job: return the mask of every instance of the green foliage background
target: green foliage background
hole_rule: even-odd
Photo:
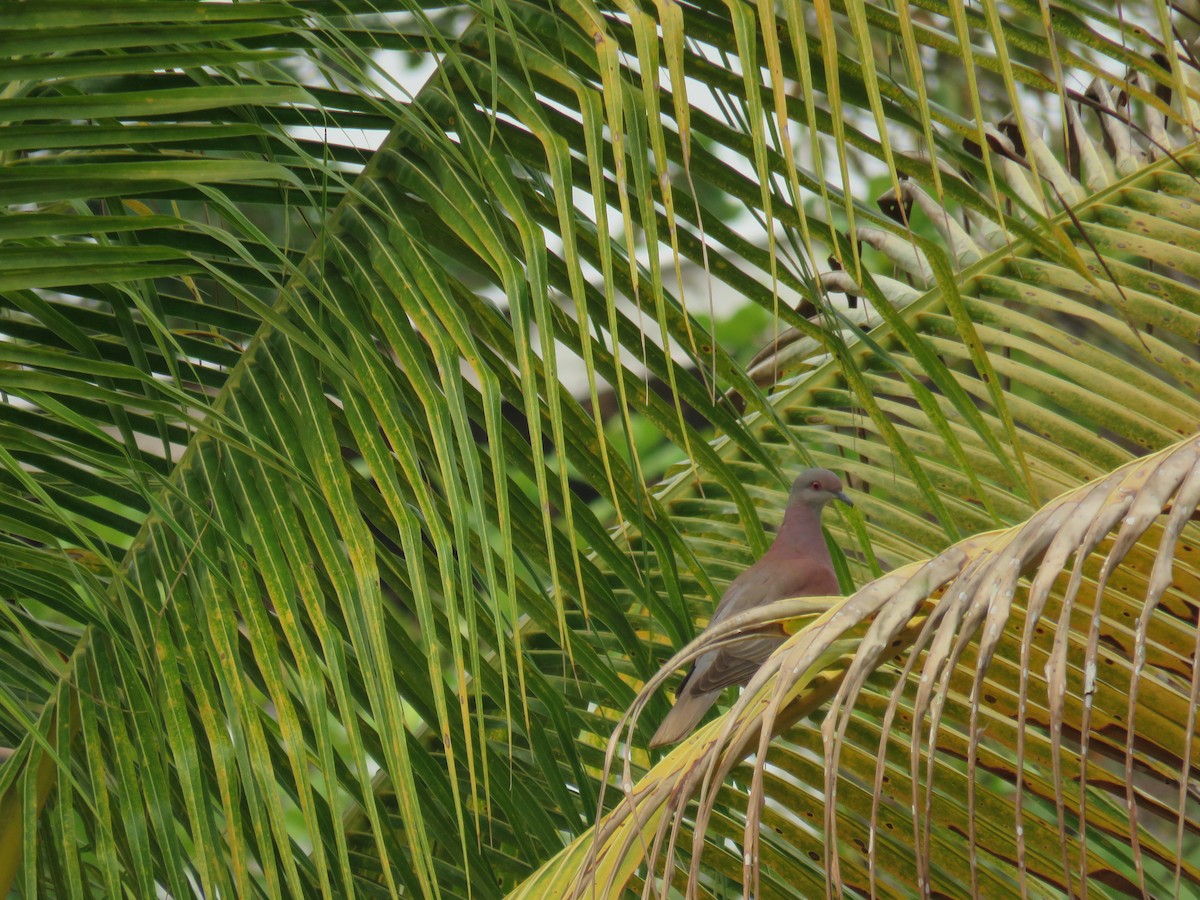
[[[790,475],[813,461],[845,472],[860,504],[829,527],[846,590],[976,533],[1025,520],[1049,499],[1196,432],[1197,249],[1194,58],[1160,39],[1194,21],[1168,4],[1004,3],[491,3],[434,9],[411,3],[149,2],[12,4],[0,11],[0,201],[0,747],[0,880],[22,896],[503,895],[585,831],[597,816],[604,740],[647,679],[703,622],[725,583],[765,547]],[[952,893],[985,869],[990,888],[1069,889],[1057,851],[1101,893],[1198,880],[1173,823],[1195,820],[1194,800],[1152,798],[1163,823],[1143,829],[1144,866],[1130,855],[1118,793],[1070,777],[1089,768],[1088,750],[1048,743],[1067,768],[1047,776],[1049,759],[995,762],[979,813],[1012,830],[1011,783],[1030,778],[1023,870],[996,829],[983,864],[967,851],[959,805],[931,820],[939,844],[927,885]],[[1142,630],[1133,630],[1152,557],[1142,546],[1095,601],[1110,703],[1095,744],[1191,783],[1196,573],[1189,530],[1166,598]],[[813,731],[802,722],[781,743],[766,797],[776,816],[760,862],[766,890],[812,897],[827,881],[818,820],[799,811],[824,787]],[[735,780],[712,823],[699,889],[719,894],[743,869],[726,838],[740,839],[747,785]],[[726,285],[761,311],[774,349],[760,362],[690,280]],[[879,852],[882,891],[900,894],[917,882],[910,847],[898,837]],[[1139,647],[1161,680],[1142,694],[1144,728],[1118,720]],[[868,178],[887,190],[922,189],[911,230],[873,207]],[[1076,699],[1098,642],[1064,605]],[[817,276],[831,254],[873,308],[864,321]],[[1052,719],[1007,713],[989,736],[1050,735]],[[881,755],[878,705],[856,713],[865,760]],[[1028,114],[1065,121],[1080,120],[1071,142],[1050,126],[1045,154]],[[433,72],[410,97],[393,72],[420,58]],[[846,846],[843,878],[862,891],[863,847]],[[1054,810],[1063,783],[1071,785],[1071,824]],[[971,705],[958,699],[944,721],[966,727]],[[1077,179],[1051,160],[1077,146]],[[1024,661],[1018,616],[1005,658]],[[966,244],[936,209],[972,224]],[[959,770],[952,751],[939,758],[938,778]],[[562,384],[573,369],[587,377],[576,394]],[[861,806],[836,809],[861,827]]]

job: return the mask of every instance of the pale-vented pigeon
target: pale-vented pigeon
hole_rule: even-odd
[[[816,468],[804,471],[793,482],[784,519],[772,545],[762,557],[732,581],[724,593],[709,624],[708,629],[734,615],[777,600],[791,597],[837,595],[841,591],[821,529],[821,514],[826,503],[835,498],[853,506],[838,477],[829,470]],[[650,741],[651,748],[677,742],[690,733],[726,687],[746,683],[768,656],[785,640],[781,631],[772,629],[761,637],[747,638],[720,650],[706,652],[697,659],[679,687],[676,702]]]

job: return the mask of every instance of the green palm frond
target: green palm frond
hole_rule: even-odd
[[[827,876],[839,890],[924,893],[990,895],[1026,890],[1038,895],[1074,894],[1082,877],[1094,889],[1165,894],[1200,880],[1185,843],[1198,825],[1191,793],[1195,694],[1193,660],[1196,527],[1191,521],[1200,502],[1200,437],[1194,436],[1056,498],[1019,525],[966,538],[931,559],[901,566],[846,598],[786,600],[730,619],[670,661],[679,665],[766,622],[782,622],[796,635],[764,664],[729,713],[699,731],[634,785],[626,760],[619,802],[607,818],[522,886],[521,896],[611,894],[646,861],[654,873],[671,872],[677,848],[688,850],[696,880],[716,838],[729,836],[728,808],[745,811],[741,843],[748,891],[776,893],[789,867],[806,868],[798,893],[815,893]],[[768,745],[772,734],[830,701],[829,708]],[[613,762],[627,723],[622,719],[607,750],[606,768]],[[796,791],[796,782],[811,785],[824,757],[821,792]],[[669,667],[647,685],[634,713],[670,673]],[[694,823],[683,815],[694,795],[701,799]]]
[[[965,536],[1022,522],[1047,500],[1195,431],[1194,166],[1189,134],[1198,93],[1191,57],[1167,52],[1162,4],[1116,18],[1072,2],[1040,7],[689,4],[442,7],[264,2],[43,4],[0,11],[9,59],[1,66],[0,215],[0,597],[0,747],[0,882],[26,895],[502,895],[588,829],[600,802],[605,739],[663,661],[690,639],[722,585],[767,542],[759,511],[773,509],[790,472],[813,460],[849,473],[863,511],[831,525],[846,588],[939,552]],[[773,336],[797,330],[791,348],[749,366],[690,277],[695,270],[769,313]],[[1078,123],[1078,182],[1035,141],[1026,103]],[[723,839],[741,840],[744,785],[709,827],[710,881],[742,870]],[[825,860],[792,859],[793,840],[773,855],[779,885],[819,880]],[[856,189],[864,170],[913,211],[897,224]],[[417,89],[387,72],[399,60],[433,72]],[[639,442],[647,431],[667,447],[652,459]],[[858,309],[830,295],[836,285],[864,298]],[[808,761],[791,776],[824,789]],[[819,275],[831,254],[843,273]]]

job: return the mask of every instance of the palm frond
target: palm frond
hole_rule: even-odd
[[[1193,120],[1192,60],[1169,53],[1128,83],[1121,71],[1165,49],[1145,28],[1069,4],[1048,40],[1038,10],[1022,6],[1004,22],[954,3],[910,17],[858,3],[787,9],[706,4],[459,7],[192,2],[34,6],[2,13],[15,58],[0,68],[4,195],[0,391],[0,539],[4,547],[0,744],[16,750],[0,773],[0,869],[24,894],[499,895],[588,827],[599,804],[604,738],[736,566],[767,544],[760,518],[800,459],[831,463],[856,479],[866,515],[834,524],[846,586],[942,550],[962,535],[1022,521],[1044,500],[1194,431],[1191,253],[1192,151],[1181,146],[1160,158],[1103,122],[1081,126],[1112,144],[1078,188],[1057,176],[1020,115],[1013,127],[1027,153],[988,136],[1006,102],[1079,102],[1040,61],[1102,80],[1092,107],[1123,108],[1118,87],[1177,141]],[[802,371],[781,358],[749,373],[682,271],[695,264],[813,342]],[[913,231],[859,201],[851,184],[863,164],[932,217]],[[652,492],[636,432],[643,423],[688,462]],[[960,67],[973,81],[969,115],[929,90],[926,56]],[[816,272],[829,252],[873,310],[842,315]],[[871,277],[870,228],[915,271],[907,291]],[[430,59],[433,75],[409,97],[383,74],[383,53]],[[981,230],[978,263],[937,207]],[[905,71],[888,71],[876,55],[891,40],[904,49]],[[709,836],[741,834],[734,802]],[[563,372],[578,357],[587,387],[573,396]],[[341,136],[387,133],[370,153]],[[599,397],[613,391],[618,424],[604,421]]]
[[[908,563],[843,599],[786,600],[736,617],[690,645],[642,691],[633,717],[675,666],[770,621],[799,632],[764,664],[727,715],[703,728],[634,785],[626,763],[621,801],[596,828],[522,886],[523,896],[610,894],[645,861],[648,880],[673,869],[675,847],[690,840],[690,878],[698,878],[723,784],[732,777],[749,798],[741,840],[747,890],[760,895],[777,859],[801,860],[823,845],[819,860],[837,890],[894,892],[916,883],[920,893],[989,895],[1017,891],[1068,893],[1101,886],[1163,895],[1200,880],[1184,843],[1199,825],[1190,787],[1194,782],[1195,630],[1195,513],[1200,503],[1200,436],[1195,435],[1052,500],[1020,525],[967,538],[928,560]],[[797,792],[785,773],[811,772],[811,753],[824,760],[823,793]],[[772,733],[827,703],[820,716],[769,744]],[[608,747],[610,760],[627,737],[624,718]],[[701,798],[694,824],[683,816],[694,796]],[[946,852],[966,837],[967,852]]]

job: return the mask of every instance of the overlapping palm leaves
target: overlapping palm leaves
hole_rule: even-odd
[[[1190,151],[1181,146],[1155,162],[1116,153],[1112,178],[1065,198],[1018,117],[1023,146],[974,156],[961,141],[988,148],[983,105],[1016,107],[1077,71],[1133,98],[1144,131],[1164,116],[1186,138],[1189,58],[1161,51],[1149,31],[1072,4],[1056,6],[1050,43],[1038,11],[840,7],[492,5],[433,20],[420,9],[353,9],[330,3],[166,4],[6,12],[17,54],[6,74],[4,351],[4,672],[0,742],[17,750],[0,772],[5,817],[0,856],[24,893],[302,894],[403,893],[492,896],[525,877],[592,822],[610,726],[736,568],[766,545],[760,522],[801,460],[832,464],[856,479],[864,515],[834,525],[847,586],[943,549],[956,537],[1023,520],[1046,500],[1195,429]],[[886,285],[858,267],[864,223],[908,246],[908,230],[846,197],[827,177],[849,182],[854,153],[880,161],[897,196],[914,194],[899,176],[1013,245],[974,264],[918,232],[929,273],[912,278],[922,297],[892,311]],[[815,369],[746,373],[678,287],[672,260],[700,262],[828,353]],[[783,749],[765,792],[774,835],[757,856],[764,890],[820,884],[837,855],[809,857],[814,832],[795,814],[800,784],[825,785],[810,755]],[[611,385],[625,428],[643,416],[696,464],[650,493],[634,447],[611,440],[596,398]],[[886,327],[863,335],[818,285],[811,262],[825,240]],[[428,55],[438,68],[411,103],[372,91],[373,53],[383,48]],[[709,822],[703,885],[743,871],[723,839],[742,840],[743,785]],[[958,111],[928,86],[930,58],[965,62],[972,108]],[[880,884],[895,892],[916,870],[900,839],[874,858]],[[590,388],[581,402],[559,384],[564,348],[583,360]],[[1146,634],[1188,618],[1186,592],[1168,592]],[[358,128],[390,131],[371,161],[336,137]],[[939,853],[925,883],[970,877],[961,853]],[[1136,885],[1121,850],[1097,838],[1087,848]],[[1150,878],[1161,882],[1165,839],[1144,838]],[[941,819],[927,833],[943,848],[968,845]],[[1007,167],[1013,156],[1036,160],[1026,193]],[[847,721],[876,739],[880,712],[869,709]],[[585,502],[594,490],[608,502],[615,529]],[[643,388],[644,371],[670,386],[669,400]],[[889,42],[903,52],[890,74],[878,55]],[[823,314],[812,322],[791,307],[802,296]],[[1008,809],[1005,779],[982,795]],[[1012,878],[1013,866],[988,862],[988,877]],[[730,202],[748,211],[731,227]]]

